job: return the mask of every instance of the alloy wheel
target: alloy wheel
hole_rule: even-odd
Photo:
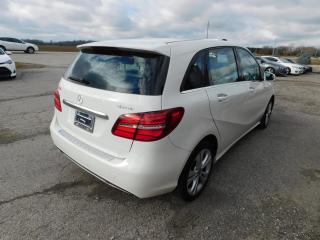
[[[267,124],[269,123],[272,112],[272,104],[271,101],[268,105],[265,115],[265,125],[269,125]]]
[[[31,54],[35,52],[35,50],[31,47],[30,46],[27,50],[28,53]]]
[[[208,149],[202,149],[196,156],[192,165],[189,171],[187,182],[187,190],[190,195],[193,196],[197,195],[202,189],[204,187],[209,175],[211,170],[212,160],[213,158],[210,150]]]
[[[270,67],[271,68],[267,68],[266,71],[274,74],[275,72],[275,70],[274,69]]]
[[[290,68],[286,68],[285,72],[287,76],[288,75],[290,74]]]

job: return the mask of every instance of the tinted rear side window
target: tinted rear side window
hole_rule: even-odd
[[[80,83],[91,87],[111,91],[134,94],[147,95],[161,95],[162,93],[168,69],[169,57],[157,54],[151,53],[140,52],[121,50],[113,48],[94,48],[92,49],[84,49],[83,48],[74,62],[69,68],[65,74],[65,79]]]
[[[22,41],[18,39],[11,39],[12,42],[18,43],[22,43]]]
[[[212,85],[216,85],[235,82],[238,80],[238,73],[235,56],[232,48],[228,47],[230,48],[221,48],[211,49],[209,50],[208,63],[208,69],[210,84]]]
[[[206,75],[206,57],[207,51],[202,51],[198,53],[197,53],[192,60],[189,66],[185,76],[181,87],[181,91],[195,89],[203,87],[208,86],[208,81]]]

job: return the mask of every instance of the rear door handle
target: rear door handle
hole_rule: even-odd
[[[219,93],[217,96],[219,102],[222,102],[228,99],[228,95],[224,93]]]

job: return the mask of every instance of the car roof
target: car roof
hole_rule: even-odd
[[[265,58],[269,57],[278,59],[279,57],[268,55],[264,56],[260,56],[264,58]]]
[[[201,50],[209,47],[222,46],[236,46],[225,40],[211,39],[205,39],[187,40],[167,38],[141,38],[139,39],[130,39],[112,40],[96,42],[89,43],[77,46],[80,49],[94,47],[114,47],[119,48],[140,50],[154,52],[169,56],[171,52],[171,49],[176,49],[175,53],[184,52],[192,52]]]

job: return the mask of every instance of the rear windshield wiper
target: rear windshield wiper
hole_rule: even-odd
[[[70,80],[79,82],[83,84],[89,85],[91,83],[89,81],[83,78],[81,78],[83,79],[79,78],[73,76],[71,76],[67,78],[70,79]]]

